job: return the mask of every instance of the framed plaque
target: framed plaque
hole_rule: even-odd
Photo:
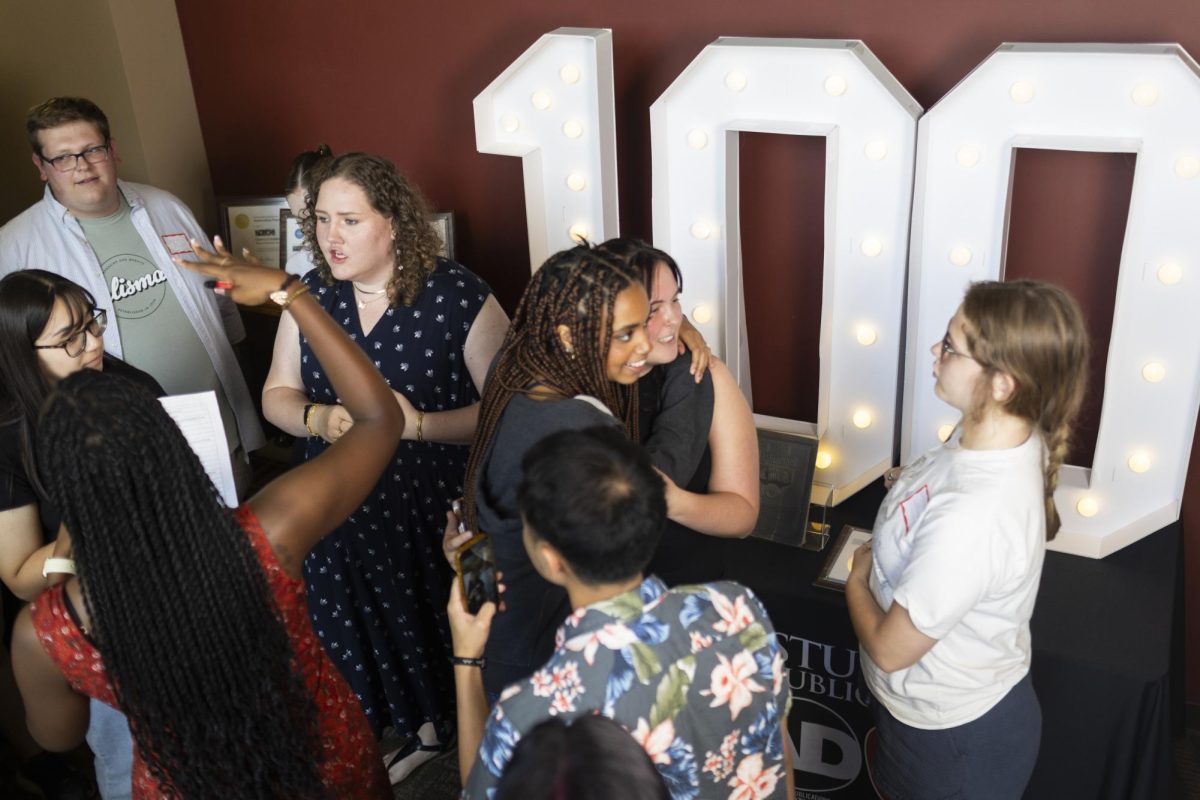
[[[282,231],[280,210],[287,210],[287,204],[284,196],[270,197],[240,197],[219,199],[221,236],[230,253],[240,257],[244,248],[264,266],[283,268],[280,260]]]
[[[441,253],[445,258],[454,259],[454,217],[453,212],[435,212],[430,219],[431,223],[443,242],[443,249]]]
[[[815,437],[760,429],[757,431],[760,463],[760,510],[753,536],[791,546],[804,546],[808,524],[809,511],[819,440]]]
[[[303,248],[304,240],[304,234],[300,224],[300,220],[291,213],[290,208],[279,209],[279,229],[281,233],[279,244],[279,268],[285,268],[290,257]]]
[[[852,557],[857,549],[872,538],[872,531],[849,525],[845,525],[835,540],[814,585],[820,587],[844,592],[850,572]]]

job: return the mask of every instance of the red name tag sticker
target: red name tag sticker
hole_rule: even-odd
[[[184,233],[173,233],[171,234],[166,234],[161,237],[170,255],[175,256],[190,255],[193,251],[188,236]]]
[[[910,532],[913,527],[924,512],[930,501],[930,494],[927,483],[900,501],[900,507],[904,520],[906,533]]]

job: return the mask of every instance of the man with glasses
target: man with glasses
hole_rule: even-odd
[[[261,426],[231,345],[245,337],[244,328],[235,304],[205,288],[201,277],[178,268],[171,258],[191,254],[190,239],[210,244],[190,211],[175,196],[156,188],[117,180],[117,148],[103,110],[84,98],[57,97],[32,108],[25,121],[34,164],[46,186],[43,198],[0,229],[0,276],[16,270],[35,267],[54,271],[88,288],[112,324],[105,339],[106,351],[151,374],[170,394],[215,390],[241,490],[249,471],[244,468],[244,454],[264,443]]]

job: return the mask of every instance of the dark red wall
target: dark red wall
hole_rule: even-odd
[[[752,2],[609,0],[602,2],[526,0],[518,4],[456,0],[392,3],[385,0],[351,0],[327,5],[305,0],[248,3],[243,0],[176,0],[216,194],[278,194],[292,155],[325,140],[336,150],[375,151],[396,161],[440,208],[456,212],[458,258],[489,281],[510,310],[529,274],[520,160],[475,152],[471,100],[541,34],[563,25],[613,29],[622,232],[650,238],[649,106],[705,45],[721,35],[862,39],[926,109],[999,44],[1008,41],[1178,42],[1200,56],[1200,5],[1190,0],[1009,0],[989,4],[946,0],[837,0],[756,0]],[[823,144],[818,140],[743,134],[741,215],[752,364],[757,411],[810,419],[816,416],[816,341],[821,281]],[[1132,156],[1021,151],[1016,164],[1008,274],[1050,279],[1069,287],[1086,307],[1096,340],[1095,385],[1099,387],[1110,328],[1116,273],[1133,169]],[[1183,513],[1186,538],[1188,697],[1200,702],[1200,579],[1200,446],[1194,449]],[[1095,435],[1098,390],[1075,452],[1076,463],[1088,463]]]

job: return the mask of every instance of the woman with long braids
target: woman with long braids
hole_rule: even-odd
[[[688,360],[680,357],[679,341],[684,335],[685,318],[679,305],[683,279],[678,265],[668,253],[635,239],[621,238],[604,242],[599,248],[624,260],[641,275],[650,299],[648,334],[653,348],[647,360],[653,368],[638,384],[641,440],[656,467],[663,473],[667,488],[668,524],[647,573],[657,574],[669,586],[722,580],[729,547],[724,540],[744,538],[753,531],[759,512],[759,458],[753,413],[727,366],[715,358],[697,385]]]
[[[876,517],[873,540],[855,553],[845,595],[860,645],[864,678],[875,698],[878,742],[871,775],[885,797],[1020,798],[1033,769],[1040,741],[1041,711],[1030,681],[1030,621],[1037,595],[1046,543],[1060,528],[1053,497],[1085,386],[1088,340],[1079,306],[1063,290],[1036,281],[974,283],[933,352],[936,395],[962,413],[957,435],[906,466],[896,478]]]
[[[60,537],[60,516],[38,477],[34,447],[39,409],[56,384],[68,375],[87,369],[122,375],[140,383],[157,396],[164,391],[151,376],[103,352],[106,317],[87,290],[59,275],[45,270],[24,270],[11,273],[0,280],[0,577],[4,614],[4,650],[0,650],[0,703],[0,726],[24,762],[22,772],[41,785],[48,796],[58,796],[53,784],[71,782],[73,773],[63,761],[43,753],[30,741],[6,650],[13,623],[22,604],[66,575],[58,570],[67,562],[52,560],[69,552],[69,537]],[[123,716],[102,704],[93,703],[87,738],[93,753],[98,785],[103,797],[128,796],[133,745]]]
[[[484,686],[491,696],[537,669],[553,651],[555,631],[570,610],[566,592],[538,576],[522,545],[522,524],[516,500],[522,456],[539,439],[558,430],[622,424],[633,438],[637,435],[636,397],[632,385],[646,372],[648,300],[639,275],[620,262],[583,244],[550,257],[530,279],[492,369],[483,398],[478,427],[467,466],[465,520],[468,529],[489,534],[505,584],[505,610],[493,621],[485,655]],[[443,543],[448,557],[465,538],[451,518]]]
[[[230,256],[199,252],[202,270],[239,303],[260,304],[270,298],[284,307],[325,365],[355,425],[320,457],[276,479],[236,511],[227,508],[180,432],[151,394],[122,379],[86,370],[63,379],[48,399],[37,430],[39,471],[70,535],[78,575],[41,594],[18,618],[13,645],[18,684],[28,704],[30,732],[45,746],[58,751],[77,745],[87,724],[88,696],[120,708],[128,716],[136,745],[133,797],[240,798],[390,797],[389,788],[371,730],[351,690],[325,654],[308,619],[300,563],[314,543],[343,520],[366,495],[394,452],[404,422],[402,412],[372,364],[295,278],[275,270],[239,265]]]
[[[392,727],[402,745],[386,756],[393,783],[446,744],[454,727],[448,627],[444,605],[451,576],[437,555],[446,511],[462,491],[468,444],[475,430],[479,391],[509,321],[485,282],[462,266],[438,255],[441,244],[419,192],[385,158],[352,152],[318,162],[308,180],[305,245],[317,267],[302,279],[323,307],[370,358],[389,385],[406,418],[402,440],[374,489],[331,535],[316,545],[304,565],[310,609],[318,635],[358,697],[377,736]],[[327,366],[286,318],[280,324],[263,396],[264,416],[277,427],[302,439],[305,460],[317,457],[356,423],[327,378]]]

